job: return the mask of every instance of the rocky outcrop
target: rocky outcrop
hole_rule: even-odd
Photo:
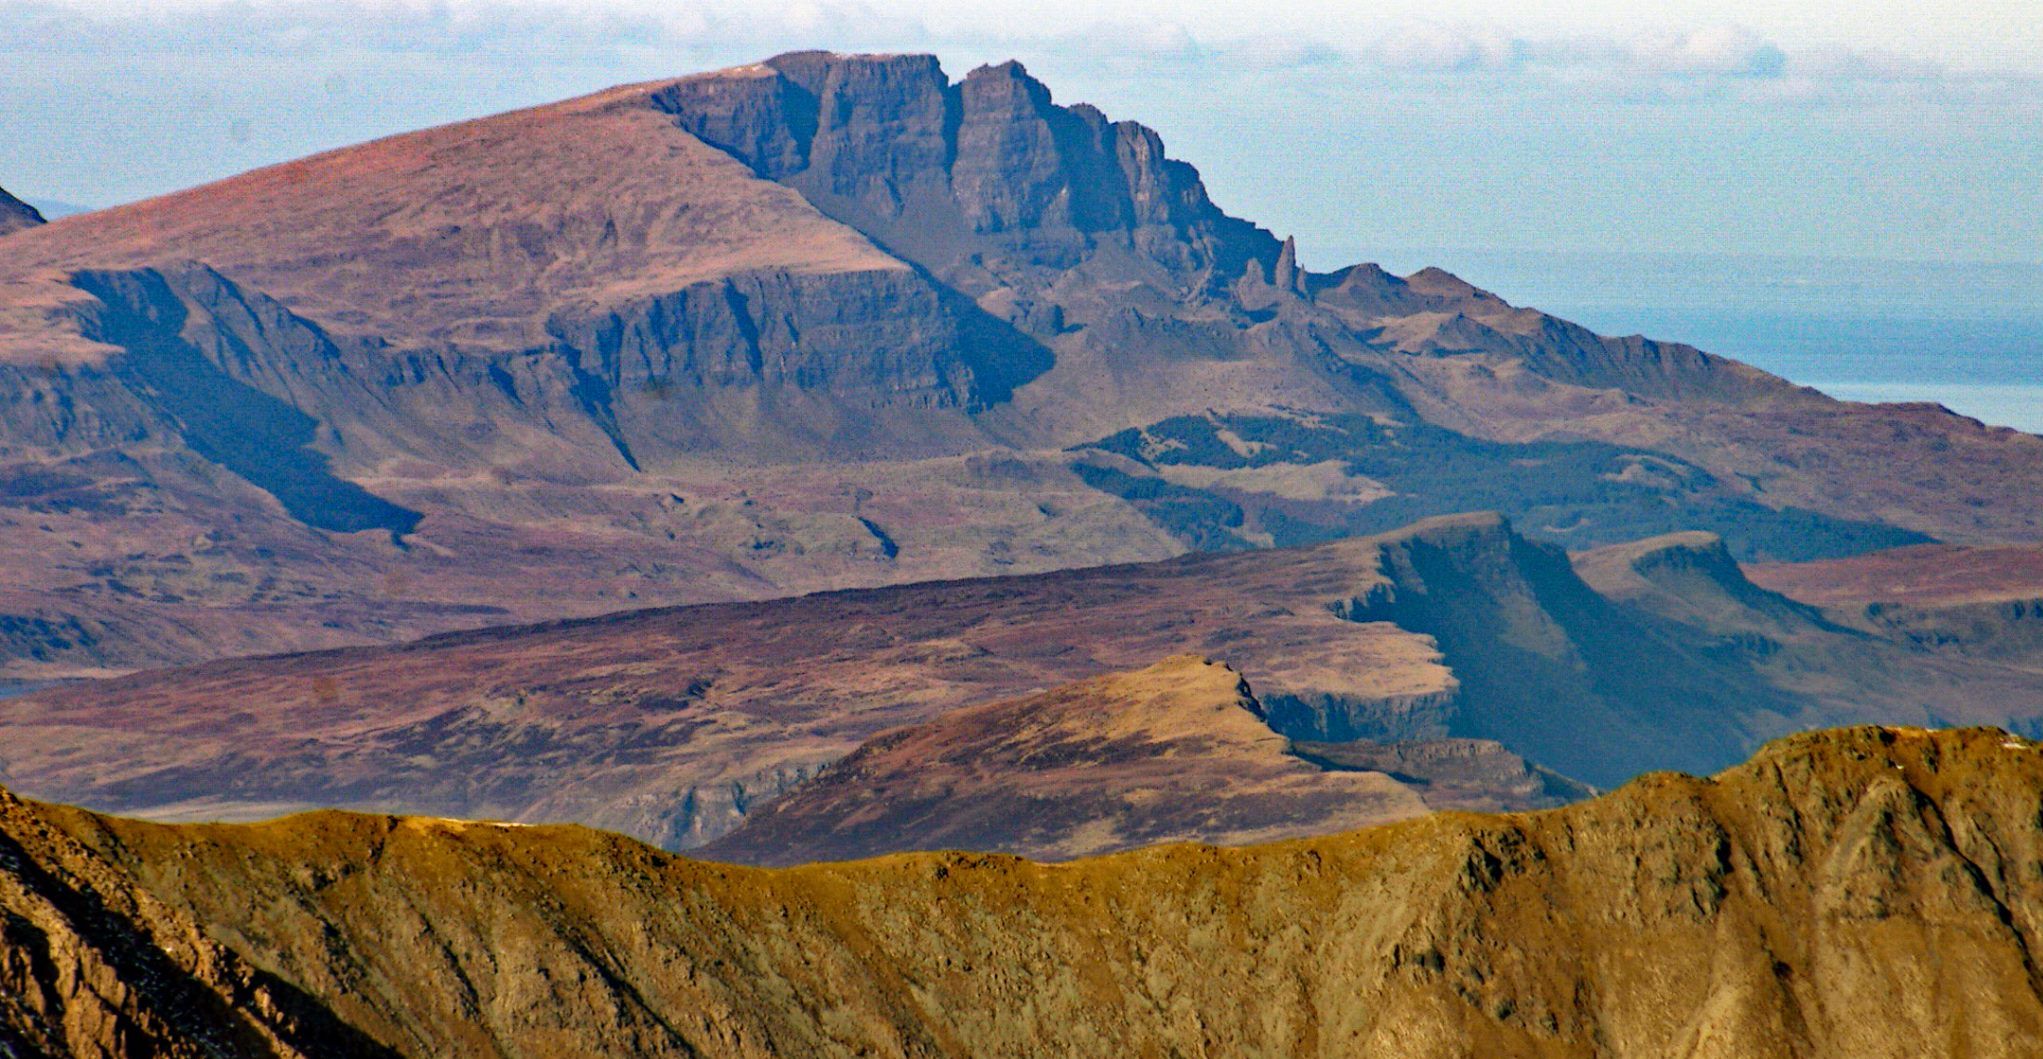
[[[82,460],[140,445],[189,452],[267,492],[292,518],[318,530],[411,532],[421,513],[373,495],[335,471],[334,463],[357,467],[389,460],[568,467],[589,478],[660,466],[684,454],[742,447],[754,458],[822,450],[933,452],[970,442],[964,415],[1001,401],[1049,361],[1030,340],[904,270],[745,274],[619,304],[599,314],[560,313],[546,323],[552,345],[505,356],[440,352],[403,355],[334,334],[206,266],[187,263],[158,269],[82,272],[73,281],[95,297],[81,326],[86,338],[122,349],[119,359],[58,372],[0,362],[0,385],[14,382],[16,399],[0,403],[0,453],[17,459]],[[521,444],[536,421],[573,448],[535,451]],[[195,483],[171,477],[156,484],[186,491]],[[761,422],[759,407],[775,409],[779,422]]]
[[[659,437],[663,419],[672,419],[674,398],[683,393],[774,389],[825,396],[847,408],[980,411],[1008,400],[1014,389],[1050,367],[1050,356],[1041,347],[906,269],[816,276],[782,273],[741,275],[622,305],[596,317],[556,316],[547,324],[562,356],[609,388],[623,428],[643,438],[638,448],[666,457],[715,447],[714,436]],[[826,435],[815,439],[827,451],[847,444]],[[779,427],[798,438],[802,425],[790,423]],[[651,403],[647,392],[666,399]]]
[[[182,911],[166,905],[45,817],[45,812],[0,789],[0,1047],[7,1055],[93,1057],[303,1056],[395,1054],[337,1020],[322,1004],[223,945]]]
[[[1348,741],[1360,739],[1416,740],[1441,737],[1452,729],[1459,712],[1457,681],[1439,690],[1414,695],[1352,698],[1335,694],[1288,694],[1263,696],[1263,703],[1270,727],[1294,739],[1312,741]]]
[[[588,830],[322,813],[257,826],[148,825],[31,804],[0,814],[0,834],[24,852],[0,862],[0,888],[49,875],[53,859],[154,902],[191,932],[140,936],[130,958],[184,966],[165,952],[204,948],[265,969],[368,1039],[353,1050],[300,1035],[305,1054],[482,1055],[1253,1055],[1588,1056],[2027,1057],[2043,1028],[2043,994],[2030,959],[2043,928],[2043,884],[2028,867],[2043,859],[2043,748],[1997,731],[1864,728],[1795,735],[1711,780],[1660,773],[1590,802],[1536,815],[1443,814],[1344,835],[1233,849],[1178,845],[1047,866],[1008,857],[941,853],[771,871],[698,863]],[[10,925],[0,962],[33,997],[59,979]],[[116,1053],[118,1026],[81,1022],[69,1054]],[[0,1003],[0,1033],[37,1032],[17,1001]],[[247,1026],[266,1010],[254,1004],[218,1024]]]
[[[1042,288],[1041,269],[1069,269],[1113,248],[1131,252],[1176,278],[1177,296],[1235,279],[1250,260],[1273,262],[1280,252],[1274,237],[1215,208],[1191,166],[1167,159],[1157,134],[1134,122],[1112,122],[1093,106],[1056,106],[1047,87],[1014,61],[976,69],[953,85],[932,55],[850,55],[810,52],[780,56],[757,66],[687,79],[663,89],[653,98],[689,131],[745,160],[761,176],[797,187],[827,213],[849,222],[974,294],[1012,282]]]
[[[13,232],[43,224],[45,220],[41,213],[34,207],[12,196],[4,188],[0,188],[0,236],[4,236]]]

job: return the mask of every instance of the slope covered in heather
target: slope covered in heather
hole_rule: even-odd
[[[849,859],[917,849],[965,849],[1058,860],[1182,840],[1232,845],[1348,830],[1471,803],[1514,809],[1548,807],[1588,795],[1590,789],[1530,765],[1496,745],[1467,740],[1426,740],[1392,745],[1295,744],[1270,728],[1264,708],[1238,672],[1217,662],[1189,655],[1015,699],[951,711],[925,723],[883,733],[824,770],[819,776],[748,815],[745,826],[699,849],[700,856],[743,863],[786,864]]]

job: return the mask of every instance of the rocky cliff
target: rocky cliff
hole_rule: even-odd
[[[394,1055],[339,1020],[319,1002],[220,943],[184,911],[169,906],[46,818],[44,811],[0,789],[0,1049],[10,1056],[123,1057]]]
[[[1238,849],[1175,846],[1049,866],[989,855],[918,854],[840,865],[762,871],[696,863],[595,831],[322,813],[257,826],[155,826],[10,800],[0,803],[7,909],[23,909],[22,882],[62,870],[92,877],[81,893],[135,892],[194,933],[129,952],[168,970],[193,966],[193,947],[260,967],[343,1024],[290,1038],[305,1054],[520,1055],[1097,1055],[1102,1054],[1848,1057],[2029,1056],[2043,1031],[2043,996],[2030,957],[2043,927],[2042,834],[2043,749],[1997,731],[1863,728],[1791,736],[1712,780],[1660,773],[1588,803],[1526,816],[1444,814],[1352,834]],[[86,1013],[135,1005],[126,994],[41,989],[42,1015],[0,1004],[0,1033],[42,1042],[45,1023],[71,1018],[76,1053],[118,1052],[120,1027]],[[3,960],[14,980],[40,988],[57,979],[38,952],[73,958],[68,939],[40,949],[10,926]],[[156,1038],[204,1054],[278,1054],[263,1035],[203,1043],[189,1021]],[[179,978],[131,975],[137,991],[163,990]]]

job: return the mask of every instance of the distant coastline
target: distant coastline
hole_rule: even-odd
[[[92,212],[98,208],[66,201],[31,197],[27,201],[49,220]]]
[[[1356,248],[1315,254],[1310,263],[1327,269],[1329,259],[1378,261],[1399,274],[1435,263],[1518,304],[1529,304],[1609,334],[1642,333],[1737,358],[1848,401],[1932,401],[1986,422],[2043,434],[2043,264],[1915,262],[1719,255]]]

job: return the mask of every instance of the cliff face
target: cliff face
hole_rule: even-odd
[[[1925,1054],[2025,1057],[2043,1031],[2043,994],[2028,960],[2043,927],[2043,886],[2029,867],[2043,860],[2043,750],[1999,732],[1856,729],[1793,736],[1712,780],[1657,774],[1589,803],[1527,816],[1440,815],[1342,836],[1231,850],[1181,845],[1050,866],[1002,857],[926,853],[844,865],[761,871],[694,863],[592,831],[321,814],[254,826],[159,826],[12,802],[0,822],[12,842],[30,828],[64,841],[107,882],[145,892],[232,957],[260,962],[360,1033],[400,1054],[887,1055],[1096,1054],[1899,1057]],[[50,839],[4,865],[10,883],[44,867]]]
[[[853,224],[976,296],[1014,279],[1037,295],[1055,273],[1122,253],[1177,287],[1175,295],[1216,294],[1254,262],[1267,271],[1281,250],[1275,237],[1216,208],[1192,167],[1166,158],[1157,133],[1134,122],[1112,122],[1092,106],[1055,106],[1049,89],[1014,62],[977,68],[953,84],[932,56],[861,56],[811,52],[780,56],[756,67],[692,78],[670,86],[655,97],[688,131],[732,153],[762,176],[795,187],[827,213]]]

